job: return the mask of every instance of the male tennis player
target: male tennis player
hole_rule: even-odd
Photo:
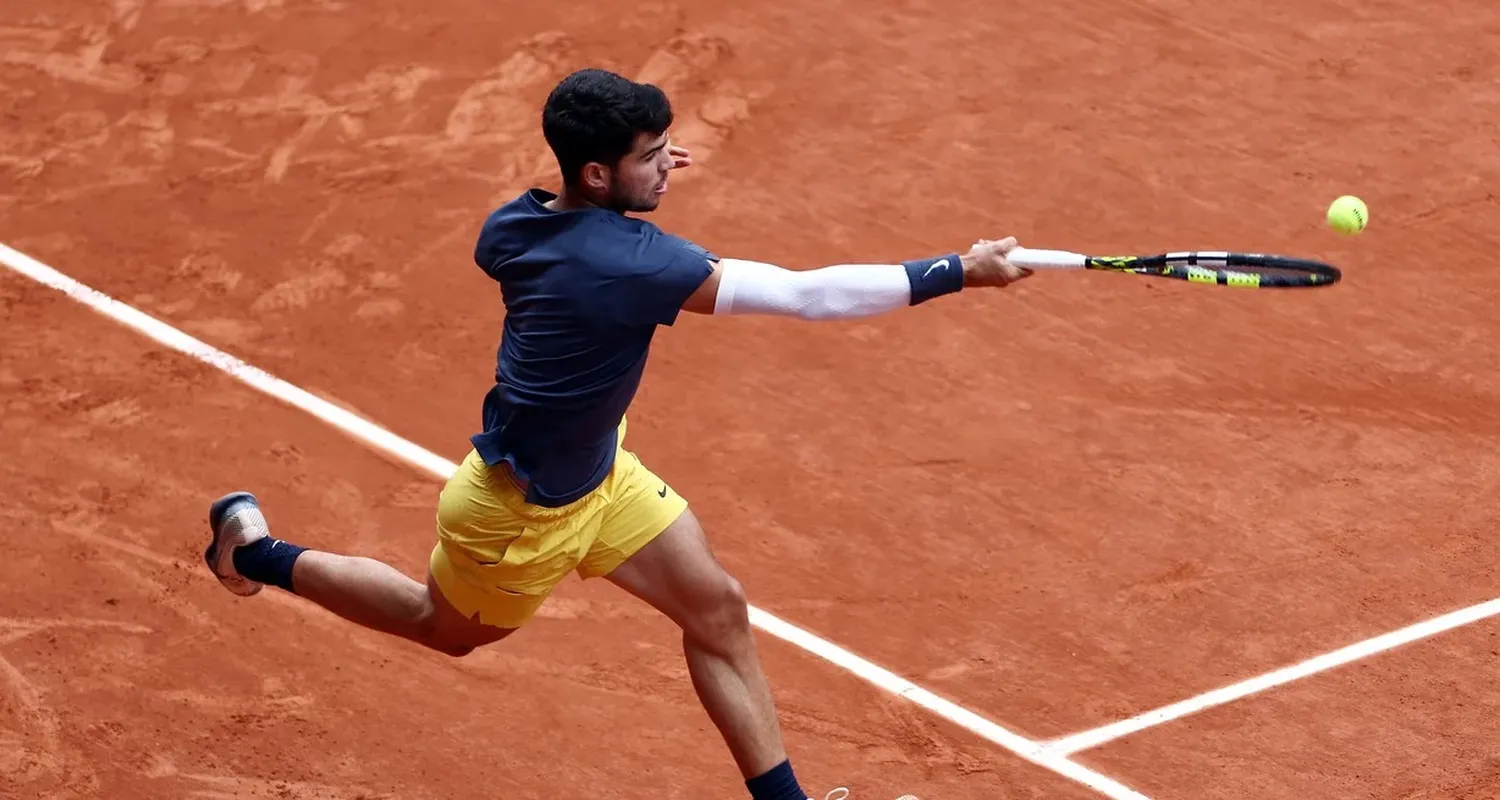
[[[483,430],[471,437],[472,449],[441,492],[425,586],[378,560],[307,549],[272,537],[254,495],[236,491],[211,504],[205,562],[228,590],[248,597],[270,583],[354,622],[456,657],[504,638],[529,621],[565,574],[607,578],[680,625],[691,683],[738,765],[753,800],[806,800],[784,748],[773,698],[758,658],[743,588],[717,561],[688,503],[623,447],[626,411],[640,382],[655,329],[673,324],[680,311],[709,315],[768,314],[807,320],[847,319],[888,312],[974,286],[1005,286],[1029,274],[1006,262],[1015,240],[981,240],[966,252],[888,264],[841,264],[799,272],[749,260],[722,258],[626,213],[652,211],[666,194],[669,171],[691,164],[691,155],[668,140],[673,111],[660,88],[592,68],[571,74],[552,90],[542,114],[543,133],[562,171],[561,194],[532,188],[491,213],[479,231],[476,263],[499,284],[506,310],[494,386],[483,401]]]

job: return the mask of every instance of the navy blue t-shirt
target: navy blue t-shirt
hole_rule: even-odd
[[[500,285],[506,310],[494,386],[483,399],[483,432],[470,438],[479,456],[491,466],[504,462],[529,483],[526,500],[532,504],[554,507],[570,503],[598,487],[611,469],[617,445],[617,428],[637,390],[656,326],[674,324],[682,304],[710,274],[713,254],[646,221],[598,208],[554,212],[543,205],[556,195],[533,188],[492,212],[485,222],[475,248],[475,262]]]

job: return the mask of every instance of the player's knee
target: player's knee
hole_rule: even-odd
[[[428,648],[442,654],[457,658],[465,656],[473,652],[476,647],[473,643],[456,640],[452,633],[444,630],[439,626],[430,623],[422,626],[416,639],[419,643]]]
[[[454,657],[466,656],[475,649],[474,645],[455,640],[450,627],[443,624],[441,611],[430,598],[424,596],[421,607],[413,609],[413,635],[409,637],[419,644],[437,652]]]
[[[751,634],[747,599],[742,584],[728,574],[723,574],[706,588],[698,599],[694,621],[684,632],[703,646],[718,652],[728,652],[739,648]]]
[[[437,651],[450,657],[459,658],[466,656],[473,652],[476,648],[469,644],[450,642],[440,642],[430,646]]]

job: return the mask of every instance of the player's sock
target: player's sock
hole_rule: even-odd
[[[292,593],[292,572],[296,559],[306,549],[284,541],[265,536],[247,545],[236,547],[232,557],[235,568],[245,579],[279,587]]]
[[[768,771],[745,782],[754,800],[808,800],[808,797],[799,785],[788,759]]]

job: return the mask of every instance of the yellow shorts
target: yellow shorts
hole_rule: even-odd
[[[584,578],[605,576],[657,536],[682,514],[688,503],[623,447],[625,426],[622,421],[616,461],[604,482],[588,495],[563,507],[551,508],[530,504],[502,467],[490,468],[472,449],[442,490],[437,511],[437,540],[428,566],[443,595],[464,615],[496,627],[518,628],[531,618],[557,584],[572,570]]]

